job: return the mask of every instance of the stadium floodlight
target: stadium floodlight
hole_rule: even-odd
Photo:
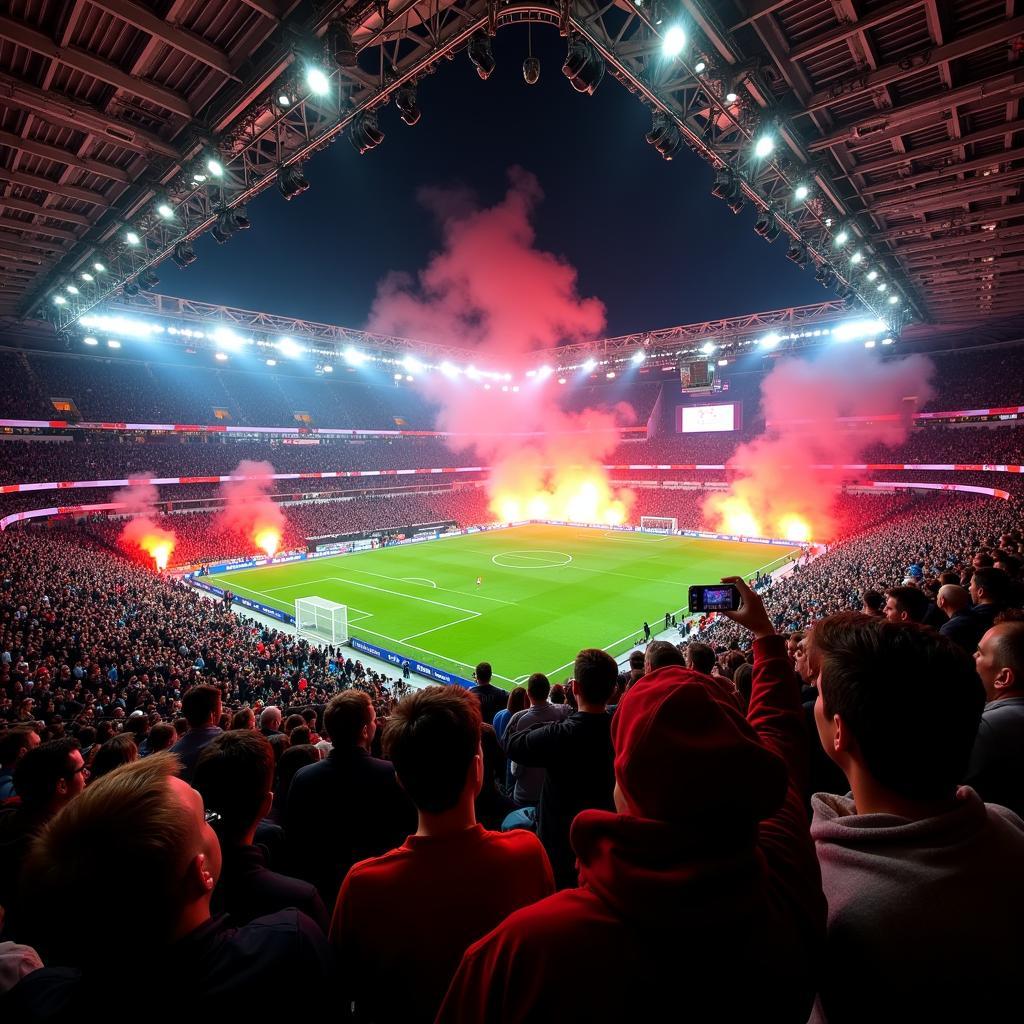
[[[155,333],[161,333],[163,328],[145,321],[123,317],[96,315],[88,315],[81,318],[80,322],[83,327],[94,328],[113,334],[124,336],[144,339]]]
[[[472,380],[478,380],[480,377],[480,372],[471,364],[465,371],[467,377]]]
[[[713,341],[706,341],[701,347],[701,352],[706,355],[709,355],[716,351],[718,346]]]
[[[583,370],[589,373],[596,369],[597,365],[597,361],[593,358],[589,358],[584,362],[582,366]]]
[[[553,372],[552,368],[548,365],[543,365],[537,372],[538,379],[543,380],[551,376]]]
[[[243,339],[229,328],[223,326],[219,326],[212,332],[211,337],[218,345],[230,351],[236,351],[240,350],[243,344]]]
[[[351,346],[348,346],[343,353],[343,357],[348,365],[355,366],[360,366],[366,361],[367,357],[365,354]]]
[[[675,58],[682,52],[686,45],[686,35],[684,29],[678,25],[672,25],[666,32],[663,38],[662,46],[663,54],[669,58]]]
[[[292,101],[289,95],[282,93],[277,97],[277,104],[283,108],[287,108],[290,107]]]
[[[104,264],[100,262],[94,262],[93,269],[98,273],[106,273],[106,268]]]
[[[892,305],[896,304],[899,300],[899,296],[895,294],[889,296],[888,301]]]
[[[133,230],[128,230],[125,235],[126,242],[130,245],[136,245],[140,244],[140,236]]]
[[[834,340],[842,342],[873,336],[886,332],[888,326],[880,319],[863,320],[852,320],[838,325],[832,329],[832,336]]]
[[[760,338],[758,344],[765,348],[770,349],[777,346],[781,339],[779,334],[773,332]]]
[[[304,348],[290,337],[282,337],[277,342],[275,346],[280,353],[288,358],[295,358],[302,354]]]
[[[322,372],[328,374],[333,373],[333,366],[330,364],[324,364],[322,367]]]
[[[877,291],[882,292],[886,291],[888,286],[885,282],[880,282],[877,286]]]
[[[856,264],[860,263],[863,258],[863,253],[858,250],[853,253],[850,258],[851,263]]]
[[[405,380],[408,382],[413,382],[415,378],[411,375],[406,375]]]
[[[730,360],[723,358],[718,360],[718,366],[727,366]]]
[[[227,361],[229,357],[227,353],[218,350],[215,354],[215,359],[222,362]]]
[[[771,135],[766,133],[762,135],[756,140],[754,148],[754,153],[757,158],[763,159],[769,156],[773,151],[775,147],[775,142]]]
[[[561,385],[565,385],[567,383],[567,379],[564,377],[559,377],[557,382]]]
[[[76,285],[71,284],[66,285],[66,291],[70,294],[75,295],[79,294],[79,290]]]
[[[459,373],[459,369],[448,361],[441,362],[440,369],[442,374],[450,379],[457,377]]]
[[[874,281],[878,276],[877,270],[872,269],[867,273],[866,277],[868,281]]]
[[[394,380],[399,381],[403,380],[403,374],[401,373],[395,373],[394,376]]]
[[[98,339],[91,336],[87,336],[82,339],[84,344],[91,346],[95,346],[98,345]]]
[[[733,89],[729,89],[725,95],[726,102],[732,104],[737,102],[739,98],[737,92]]]
[[[321,96],[326,95],[330,88],[330,82],[328,77],[322,69],[314,65],[310,65],[307,69],[306,74],[306,82],[311,91],[314,95]]]
[[[841,229],[836,235],[834,241],[837,246],[843,246],[849,241],[849,233],[845,229]]]
[[[166,201],[162,201],[156,206],[157,213],[164,219],[172,219],[174,216],[174,211],[172,206]]]
[[[217,155],[212,154],[206,157],[205,164],[206,170],[214,177],[219,178],[223,176],[224,172],[224,167]]]
[[[408,354],[402,361],[402,365],[408,372],[415,373],[421,372],[424,368],[423,364],[418,359]]]
[[[646,358],[646,353],[642,350],[637,350],[632,354],[631,361],[635,364],[639,364],[643,362]]]
[[[809,192],[809,188],[804,184],[799,184],[794,191],[794,197],[796,201],[801,202],[807,199]]]
[[[613,379],[617,376],[616,375],[615,371],[608,371],[605,375],[607,379]]]
[[[116,339],[107,339],[107,346],[112,349],[120,349],[122,346],[120,341]]]
[[[870,339],[864,342],[864,347],[870,349],[876,347],[876,342],[874,339]]]
[[[268,367],[275,367],[277,364],[277,360],[272,358],[268,358],[265,362]]]
[[[94,282],[94,277],[91,273],[87,272],[82,272],[80,276],[83,281],[90,282]]]
[[[707,64],[705,60],[699,59],[694,66],[694,70],[697,74],[701,74],[705,72],[707,68]]]

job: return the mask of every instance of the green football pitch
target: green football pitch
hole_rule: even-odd
[[[540,670],[555,682],[567,679],[575,655],[582,647],[601,647],[618,657],[642,639],[643,621],[649,622],[655,635],[663,629],[665,612],[685,612],[689,585],[713,583],[730,574],[752,576],[757,569],[776,568],[799,551],[763,545],[560,526],[528,525],[296,563],[223,573],[209,579],[220,587],[294,614],[296,598],[319,597],[347,605],[350,635],[465,677],[478,661],[489,661],[500,684],[508,688]]]

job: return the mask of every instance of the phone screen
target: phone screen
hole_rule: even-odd
[[[728,610],[734,610],[739,607],[739,596],[735,587],[729,583],[720,585],[696,586],[690,589],[690,610],[695,611],[718,612]]]

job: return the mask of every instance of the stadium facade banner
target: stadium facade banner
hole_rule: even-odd
[[[446,685],[459,685],[468,689],[474,685],[471,681],[460,676],[441,670],[412,658],[406,658],[389,650],[367,642],[352,636],[347,643],[354,649],[401,668],[404,662],[408,661],[410,670],[421,676]]]

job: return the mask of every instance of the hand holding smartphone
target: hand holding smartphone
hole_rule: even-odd
[[[710,585],[697,585],[689,587],[689,609],[691,613],[717,612],[734,611],[740,608],[742,599],[739,589],[733,584],[724,582]]]

